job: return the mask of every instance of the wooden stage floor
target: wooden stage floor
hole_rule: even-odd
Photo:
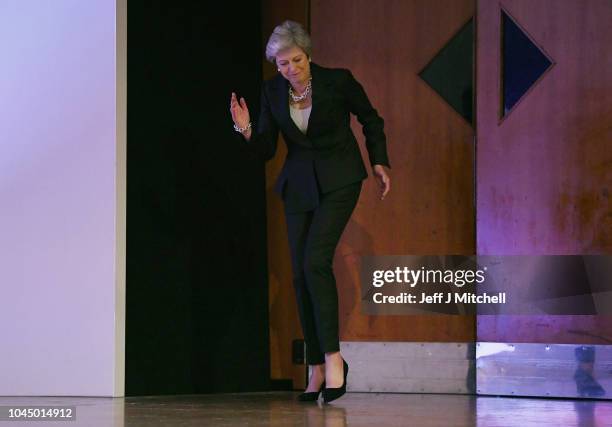
[[[331,404],[297,402],[295,392],[267,392],[258,393],[162,396],[115,398],[60,397],[0,397],[0,406],[20,405],[55,406],[64,405],[76,407],[76,421],[28,421],[23,423],[0,421],[0,425],[57,426],[125,427],[130,426],[201,426],[228,427],[232,426],[325,427],[359,426],[368,427],[407,426],[425,427],[436,426],[469,427],[473,426],[492,427],[518,426],[593,427],[612,426],[612,405],[611,401],[429,394],[395,394],[349,393]]]

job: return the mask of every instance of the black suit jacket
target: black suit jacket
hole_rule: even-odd
[[[325,193],[362,180],[368,176],[354,135],[350,126],[350,113],[355,114],[362,126],[371,165],[379,164],[390,167],[386,147],[386,140],[383,128],[384,122],[370,102],[363,88],[355,79],[349,70],[326,68],[311,62],[312,90],[312,107],[306,135],[300,131],[290,116],[288,97],[289,82],[279,74],[264,83],[262,89],[260,114],[248,146],[267,161],[275,155],[279,130],[283,135],[288,151],[284,165],[275,185],[275,190],[283,197],[286,213],[304,212],[316,208],[319,201],[319,191]]]

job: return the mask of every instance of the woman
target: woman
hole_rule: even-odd
[[[348,366],[339,353],[337,288],[331,266],[336,246],[358,200],[363,180],[368,176],[357,143],[350,126],[350,113],[354,113],[363,127],[369,159],[381,189],[381,200],[390,191],[390,180],[385,170],[389,165],[382,119],[373,108],[362,87],[348,70],[325,68],[311,62],[311,40],[300,24],[287,20],[275,28],[267,44],[265,57],[277,66],[279,74],[263,84],[259,119],[254,132],[246,101],[232,93],[230,108],[235,130],[241,133],[250,148],[267,160],[275,155],[279,130],[283,135],[289,152],[274,189],[283,197],[293,270],[293,280],[301,323],[306,345],[306,356],[311,374],[306,392],[299,396],[300,401],[317,400],[321,389],[326,403],[345,394]]]

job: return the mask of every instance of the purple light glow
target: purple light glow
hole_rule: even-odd
[[[0,2],[0,49],[3,61],[0,70],[0,142],[0,281],[2,292],[0,311],[0,333],[4,340],[0,360],[0,395],[112,395],[114,386],[115,334],[115,212],[116,208],[115,73],[115,0],[28,2],[13,0]]]

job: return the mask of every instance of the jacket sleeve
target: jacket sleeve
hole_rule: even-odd
[[[243,140],[247,146],[249,151],[258,158],[267,161],[273,158],[276,152],[279,131],[278,126],[271,112],[270,106],[264,85],[262,85],[260,110],[258,119],[253,125],[250,141]]]
[[[344,78],[343,91],[348,103],[350,112],[356,115],[357,119],[361,123],[370,162],[372,166],[378,164],[390,167],[386,146],[386,137],[384,133],[384,121],[370,102],[361,84],[357,81],[349,70],[344,70],[346,74]]]

